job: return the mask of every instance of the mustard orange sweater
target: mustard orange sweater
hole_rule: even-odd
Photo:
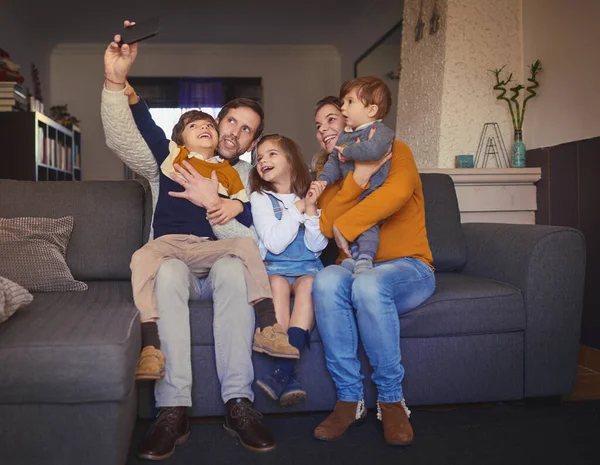
[[[421,180],[410,148],[403,142],[395,141],[388,177],[384,184],[359,203],[360,195],[369,187],[362,188],[355,182],[352,171],[347,177],[330,186],[324,191],[319,200],[319,205],[321,209],[320,226],[324,236],[333,237],[333,225],[335,224],[345,238],[351,243],[364,231],[384,220],[380,227],[379,245],[374,261],[381,262],[406,257],[414,257],[432,266],[433,260],[426,233],[424,203]]]

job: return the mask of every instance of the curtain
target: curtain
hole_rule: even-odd
[[[205,78],[175,77],[130,77],[129,81],[136,91],[146,102],[150,108],[199,108],[203,107],[220,108],[227,102],[236,98],[245,97],[262,104],[262,87],[261,78]]]

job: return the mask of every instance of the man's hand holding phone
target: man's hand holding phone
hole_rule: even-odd
[[[106,81],[106,89],[113,91],[118,91],[123,89],[126,85],[127,76],[137,55],[138,43],[118,45],[121,41],[121,34],[116,34],[113,40],[109,45],[105,52],[104,59],[104,69]],[[128,27],[136,23],[132,22],[126,20],[123,26]]]

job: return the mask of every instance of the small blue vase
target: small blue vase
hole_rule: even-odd
[[[526,147],[522,139],[522,129],[515,129],[514,134],[514,141],[512,147],[512,151],[511,166],[514,168],[525,168],[526,164]]]

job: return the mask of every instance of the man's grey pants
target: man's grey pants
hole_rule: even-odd
[[[255,315],[253,307],[248,304],[244,271],[241,259],[234,257],[223,257],[214,264],[207,278],[199,279],[192,275],[185,263],[176,259],[166,260],[160,267],[157,275],[155,290],[159,312],[158,327],[162,350],[166,357],[166,373],[164,378],[155,384],[156,407],[192,406],[191,388],[192,384],[190,320],[188,300],[209,300],[212,296],[214,312],[213,325],[217,373],[220,383],[223,402],[239,397],[244,397],[254,401],[254,396],[251,386],[254,376],[252,361],[252,344],[255,325]]]

